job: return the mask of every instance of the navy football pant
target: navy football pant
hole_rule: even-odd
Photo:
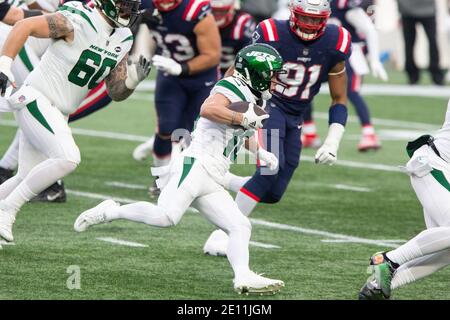
[[[242,187],[241,191],[256,201],[264,203],[275,203],[280,201],[293,175],[296,168],[298,167],[301,150],[300,130],[299,126],[302,121],[302,116],[296,116],[288,115],[278,108],[270,108],[270,117],[267,121],[264,127],[262,146],[267,150],[274,153],[279,158],[279,171],[275,174],[268,174],[263,168],[258,167],[252,178]]]

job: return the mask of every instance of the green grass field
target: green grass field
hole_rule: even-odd
[[[227,260],[203,255],[202,246],[214,227],[198,214],[188,212],[177,227],[167,230],[121,221],[93,228],[82,234],[73,232],[73,222],[81,212],[99,203],[104,196],[141,200],[148,200],[146,189],[128,189],[109,185],[113,182],[147,186],[152,181],[149,172],[151,161],[137,164],[130,155],[139,142],[131,139],[96,137],[92,133],[111,132],[149,137],[153,132],[155,117],[150,96],[140,93],[126,102],[116,103],[104,110],[73,124],[76,140],[82,152],[82,162],[77,171],[64,180],[69,191],[67,204],[27,204],[19,214],[14,230],[15,246],[4,246],[0,253],[0,299],[248,299],[236,295],[232,288],[232,273]],[[317,166],[310,161],[315,151],[305,150],[302,155],[308,161],[302,161],[281,203],[274,205],[260,205],[251,217],[259,222],[253,226],[252,240],[281,247],[272,249],[251,246],[251,269],[285,281],[286,287],[279,295],[260,299],[354,299],[367,276],[365,272],[369,258],[374,252],[386,249],[396,244],[388,240],[408,240],[424,228],[422,210],[410,186],[408,177],[394,169],[406,162],[405,144],[409,135],[414,136],[433,128],[437,130],[443,122],[447,100],[431,98],[367,96],[374,118],[401,121],[402,127],[382,121],[376,128],[383,138],[383,148],[377,153],[359,154],[356,149],[361,128],[355,120],[349,122],[339,155],[342,165],[331,167]],[[428,278],[394,292],[394,299],[450,299],[448,287],[449,270],[444,270]],[[320,133],[324,136],[327,124],[323,117],[329,105],[328,96],[319,96],[316,100]],[[68,267],[74,265],[81,269],[81,289],[69,290],[66,284]],[[4,151],[14,135],[16,129],[7,121],[0,124],[0,152]],[[147,247],[131,247],[100,241],[99,237],[109,237],[143,244]],[[234,173],[250,175],[254,169],[252,165],[232,167]],[[377,169],[349,166],[355,163],[368,165],[381,164],[386,166]],[[365,192],[337,189],[336,185],[347,187],[366,188]],[[281,224],[284,228],[262,225],[260,220]],[[288,226],[298,227],[286,230]]]

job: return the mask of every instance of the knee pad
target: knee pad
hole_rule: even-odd
[[[58,169],[66,175],[70,174],[72,172],[77,168],[80,161],[76,161],[65,159],[53,159],[54,164],[53,164],[55,169]]]

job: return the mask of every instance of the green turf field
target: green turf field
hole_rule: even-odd
[[[151,136],[154,125],[154,113],[150,95],[141,93],[123,103],[116,103],[104,110],[74,124],[76,140],[82,152],[82,162],[77,171],[65,179],[69,202],[62,204],[27,204],[20,213],[14,230],[15,246],[4,246],[0,253],[0,299],[240,299],[232,290],[232,272],[226,259],[204,256],[201,248],[214,227],[198,214],[189,212],[176,228],[164,230],[121,221],[93,228],[82,234],[73,232],[73,222],[81,212],[97,204],[106,196],[147,201],[147,191],[142,187],[150,184],[149,168],[152,161],[137,164],[130,155],[143,136]],[[338,156],[342,164],[331,167],[317,166],[310,161],[314,154],[313,150],[304,150],[301,164],[282,202],[275,205],[260,205],[251,217],[255,221],[251,240],[280,247],[272,249],[251,246],[251,268],[268,276],[285,280],[286,286],[283,292],[269,299],[354,299],[367,276],[365,272],[370,255],[414,236],[424,228],[421,208],[410,186],[408,176],[396,171],[407,159],[404,147],[408,137],[439,128],[443,121],[447,103],[446,99],[368,96],[374,118],[402,121],[398,123],[380,121],[377,129],[383,139],[383,149],[376,153],[359,154],[356,149],[360,131],[357,121],[350,121]],[[394,299],[450,299],[448,287],[449,270],[444,270],[432,276],[395,292]],[[328,96],[319,96],[316,102],[320,132],[324,136],[327,125],[325,118],[329,102]],[[2,121],[0,127],[0,152],[4,151],[16,131],[11,121]],[[70,275],[66,270],[71,266],[79,266],[81,273],[81,289],[68,290],[66,283]],[[114,238],[142,244],[146,247],[132,247],[100,241],[100,237]],[[252,174],[253,166],[233,166],[233,173]],[[104,137],[98,135],[106,131],[134,136]],[[112,182],[137,185],[137,190],[114,186]]]

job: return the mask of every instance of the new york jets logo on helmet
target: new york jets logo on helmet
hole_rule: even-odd
[[[269,45],[265,44],[254,44],[246,47],[239,51],[236,58],[235,69],[237,72],[237,76],[240,78],[254,90],[262,92],[267,90],[270,88],[273,76],[283,71],[282,67],[283,65],[283,59],[276,49]]]

